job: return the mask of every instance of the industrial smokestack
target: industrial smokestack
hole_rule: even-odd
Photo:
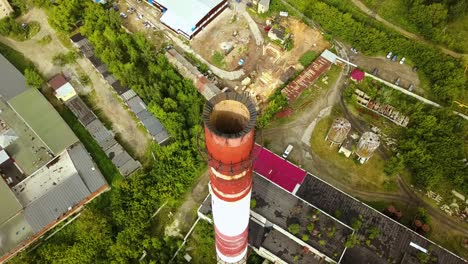
[[[246,263],[248,228],[252,182],[252,155],[254,143],[254,130],[257,114],[254,104],[245,96],[231,92],[218,94],[206,103],[203,112],[203,117],[205,128],[205,136],[210,176],[210,190],[212,197],[212,205],[218,263]]]

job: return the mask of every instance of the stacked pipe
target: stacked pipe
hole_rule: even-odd
[[[248,226],[250,211],[250,204],[252,184],[252,155],[254,143],[254,130],[257,113],[254,105],[246,96],[235,93],[220,93],[207,102],[204,108],[203,117],[205,128],[205,136],[210,176],[210,191],[212,195],[212,205],[218,263],[246,263],[248,236]]]

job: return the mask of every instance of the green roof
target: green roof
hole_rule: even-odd
[[[19,202],[4,180],[0,177],[0,209],[1,207],[0,214],[0,225],[9,219],[21,210],[22,208],[21,204]]]
[[[78,140],[72,131],[52,106],[37,89],[31,88],[10,100],[8,102],[11,106],[22,118],[35,133],[54,154],[57,155],[70,146]]]
[[[6,222],[0,225],[0,256],[4,255],[16,247],[22,242],[27,239],[31,237],[34,233],[25,218],[25,213],[20,213]]]

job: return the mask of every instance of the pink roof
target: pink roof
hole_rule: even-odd
[[[257,173],[266,178],[277,184],[288,191],[292,192],[296,186],[296,184],[302,184],[303,181],[306,175],[306,171],[301,169],[279,156],[273,153],[267,149],[263,148],[258,145],[255,145],[254,152],[257,156],[257,158],[254,162],[254,169]]]
[[[352,79],[359,82],[360,81],[362,81],[365,75],[366,74],[362,71],[356,68],[355,68],[351,74],[351,79]]]

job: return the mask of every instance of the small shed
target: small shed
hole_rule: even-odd
[[[350,78],[352,78],[350,79],[356,82],[360,82],[364,79],[365,73],[362,71],[356,68],[355,68],[351,74]]]
[[[68,82],[63,74],[58,74],[48,81],[49,86],[54,90],[54,95],[59,99],[64,102],[66,102],[77,95],[77,94],[73,86]]]

